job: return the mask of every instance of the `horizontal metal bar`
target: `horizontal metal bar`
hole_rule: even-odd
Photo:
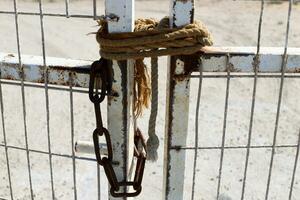
[[[51,90],[65,91],[69,92],[71,91],[77,93],[81,93],[88,94],[88,91],[82,88],[77,88],[79,89],[73,88],[72,89],[60,86],[48,86],[48,89]],[[21,82],[5,80],[0,80],[0,83],[3,85],[8,85],[21,86]],[[27,87],[37,88],[44,89],[45,86],[40,84],[32,83],[24,83],[24,86]]]
[[[230,58],[230,72],[254,72],[252,63],[255,55],[256,55],[257,47],[207,47],[204,49],[205,53],[202,58],[203,72],[227,72],[226,65],[226,55],[229,54]],[[265,73],[277,73],[281,72],[282,56],[284,52],[284,48],[270,47],[261,47],[259,55],[260,61],[258,72]],[[290,73],[300,73],[300,48],[289,48],[287,52],[288,57],[287,64],[285,72]],[[195,66],[193,71],[198,71],[197,65]]]
[[[252,66],[253,58],[255,54],[256,48],[246,47],[237,47],[219,48],[213,47],[215,48],[205,48],[205,54],[201,55],[203,70],[203,72],[226,72],[225,60],[227,55],[230,54],[230,72],[245,73],[249,73],[253,72]],[[70,73],[73,77],[73,86],[88,88],[90,65],[93,61],[67,59],[51,57],[47,57],[47,64],[49,69],[48,74],[49,74],[48,83],[50,84],[70,86]],[[43,83],[45,78],[43,60],[42,56],[34,56],[22,55],[22,62],[24,69],[24,82]],[[260,59],[260,66],[259,73],[281,73],[281,67],[283,48],[261,48]],[[21,79],[19,68],[18,58],[16,54],[0,53],[0,69],[2,79],[15,80],[20,81]],[[286,73],[300,73],[300,48],[288,48],[288,58],[286,70]],[[194,66],[194,71],[198,71],[197,66]]]
[[[202,76],[195,74],[190,75],[191,78],[234,78],[253,78],[256,76],[253,74],[233,74],[229,74],[231,75],[224,74],[221,72],[217,72],[213,74],[206,74],[205,76],[205,72]],[[259,74],[258,73],[257,78],[281,78],[281,74],[279,73],[275,74]],[[300,78],[300,74],[292,73],[285,73],[284,78]]]
[[[274,146],[270,145],[254,145],[249,147],[251,149],[259,149],[261,148],[266,149],[275,147],[276,148],[297,148],[298,146],[297,144],[293,145],[292,144],[288,144],[286,145],[278,145]],[[207,146],[208,147],[199,147],[196,149],[201,150],[208,150],[212,149],[212,150],[229,149],[247,149],[248,147],[246,146],[226,146],[222,147],[222,146],[211,147]],[[187,147],[173,146],[169,148],[172,150],[177,150],[175,151],[186,150],[195,150],[195,147]]]
[[[95,15],[83,15],[77,14],[69,15],[57,13],[45,13],[41,14],[36,12],[18,12],[18,15],[40,16],[40,15],[44,16],[57,17],[76,18],[92,18],[93,20],[94,16]],[[0,11],[0,14],[10,14],[14,15],[16,13],[12,11]],[[100,17],[98,16],[96,16],[96,19]]]
[[[50,155],[60,157],[68,158],[73,159],[72,155],[65,154],[61,154],[55,153],[51,152],[53,153],[50,153]],[[81,160],[92,161],[96,161],[96,159],[87,157],[75,156],[75,159]],[[22,147],[13,146],[7,145],[6,147],[9,149],[14,149],[23,151],[27,151],[27,149]],[[49,155],[49,152],[45,151],[36,150],[30,149],[28,149],[29,152],[42,154]],[[1,147],[5,148],[5,145],[4,144],[0,144],[0,148]]]
[[[48,83],[50,84],[70,86],[70,74],[72,74],[72,82],[73,86],[82,87],[88,87],[89,78],[89,74],[91,61],[77,60],[67,59],[61,58],[47,57],[48,75]],[[45,79],[43,57],[41,56],[34,56],[22,55],[22,64],[24,71],[24,81],[29,82],[40,83],[44,83]],[[0,53],[0,69],[2,79],[15,80],[20,81],[21,79],[20,73],[19,69],[20,69],[17,55],[13,54],[6,54]]]
[[[94,155],[95,153],[94,147],[94,143],[93,142],[85,141],[76,141],[74,146],[74,150],[76,153],[85,154],[90,154]],[[107,145],[103,143],[99,143],[100,154],[103,155],[108,155]]]

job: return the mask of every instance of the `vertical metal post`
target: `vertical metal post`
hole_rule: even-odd
[[[182,79],[176,80],[176,75],[184,75],[189,73],[188,70],[193,61],[197,61],[198,59],[187,56],[173,56],[169,58],[168,71],[167,97],[166,108],[166,126],[165,135],[164,158],[164,172],[163,199],[178,200],[183,199],[184,187],[185,159],[185,150],[176,151],[172,151],[170,147],[179,146],[186,146],[186,142],[188,125],[190,82],[188,76]],[[191,23],[193,21],[194,7],[194,0],[171,0],[170,5],[170,26],[176,27]]]
[[[133,158],[133,146],[134,136],[133,123],[132,100],[133,79],[134,65],[134,61],[113,61],[113,65],[112,67],[114,76],[113,89],[114,92],[118,93],[118,97],[111,98],[108,103],[108,129],[111,134],[111,139],[113,147],[113,159],[114,163],[119,163],[113,166],[117,175],[118,181],[124,181],[130,179],[128,176],[129,169]],[[113,14],[119,17],[118,22],[108,22],[108,28],[109,32],[129,32],[133,31],[134,25],[134,0],[105,0],[105,11],[106,15]],[[109,199],[114,199],[111,195]]]

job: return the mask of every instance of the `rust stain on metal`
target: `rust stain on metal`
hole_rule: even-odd
[[[127,136],[126,131],[128,130],[127,119],[128,108],[127,93],[127,85],[128,81],[127,76],[127,62],[126,60],[124,61],[118,61],[118,67],[120,68],[121,74],[121,85],[122,91],[121,89],[122,95],[122,119],[123,123],[122,127],[124,132],[122,133],[124,136],[124,140],[123,140],[121,149],[123,150],[123,158],[122,163],[123,161],[123,166],[121,167],[123,170],[123,180],[127,180],[127,167],[128,169],[127,162],[127,151],[128,153],[127,145],[123,145],[126,144],[128,139]],[[112,66],[112,62],[111,65],[109,66]],[[114,72],[113,75],[114,77]]]
[[[175,151],[180,151],[182,147],[183,146],[177,145],[175,145],[175,147],[174,145],[172,149],[177,150]]]
[[[293,68],[295,69],[290,69],[286,70],[286,73],[300,73],[300,66],[298,67]]]
[[[6,67],[19,68],[19,63],[5,63],[5,65]]]
[[[175,83],[181,82],[189,78],[191,76],[189,75],[182,74],[180,75],[175,75],[177,74],[173,75],[173,80],[177,82]]]
[[[7,57],[15,57],[15,55],[13,54],[7,54]]]
[[[12,80],[18,80],[14,77],[9,75],[3,76],[2,74],[1,79]]]
[[[112,101],[116,101],[118,99],[116,98],[120,96],[116,89],[115,90],[113,85],[112,87],[111,93],[112,94],[108,95],[107,101],[108,105],[111,105]]]
[[[241,72],[241,69],[235,68],[235,66],[231,63],[228,64],[228,69],[227,69],[224,71],[227,72],[227,70],[229,70],[231,72]]]
[[[177,0],[173,3],[176,4],[176,2],[181,2],[185,3],[191,0]]]
[[[180,82],[185,80],[189,78],[192,72],[197,71],[198,71],[199,59],[202,53],[200,52],[190,55],[183,55],[174,57],[174,62],[173,64],[171,60],[171,71],[173,75],[172,77],[176,82]],[[176,74],[175,72],[176,64],[176,60],[179,59],[184,63],[184,69],[182,74]]]
[[[52,70],[61,71],[71,71],[76,73],[89,74],[90,72],[90,66],[86,66],[74,67],[56,66],[50,66],[48,67]]]

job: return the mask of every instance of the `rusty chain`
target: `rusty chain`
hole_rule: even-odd
[[[112,72],[110,66],[110,61],[102,58],[99,60],[94,62],[91,66],[90,72],[89,93],[89,99],[94,105],[96,120],[96,128],[93,133],[93,138],[95,154],[97,163],[103,167],[109,183],[111,186],[110,192],[112,196],[117,197],[133,197],[139,195],[142,189],[142,182],[145,165],[146,157],[146,146],[144,138],[140,130],[138,128],[135,132],[134,143],[134,155],[137,159],[135,173],[133,181],[123,181],[119,182],[116,176],[116,174],[112,165],[113,161],[113,152],[111,140],[109,131],[103,126],[103,124],[100,105],[106,97],[104,96],[111,94],[112,88]],[[106,157],[102,157],[100,153],[99,137],[104,136],[106,141],[108,154]],[[128,188],[123,192],[119,192],[121,186],[129,187],[133,187],[134,191],[132,192],[128,192]]]

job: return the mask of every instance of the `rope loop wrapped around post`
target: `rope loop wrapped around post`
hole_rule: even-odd
[[[186,55],[195,53],[200,51],[203,46],[212,46],[212,39],[211,35],[205,26],[200,22],[195,22],[179,28],[169,28],[169,18],[165,17],[160,21],[153,19],[139,19],[135,21],[135,27],[134,32],[120,33],[108,33],[107,22],[104,20],[97,21],[101,27],[98,31],[96,38],[100,46],[100,53],[101,57],[112,60],[142,59],[146,57],[155,57],[169,55]]]
[[[196,22],[180,27],[174,28],[170,28],[170,21],[168,17],[166,17],[159,21],[152,19],[139,19],[135,21],[135,27],[134,32],[120,33],[109,33],[107,21],[103,18],[98,21],[100,28],[95,36],[100,46],[100,57],[111,60],[126,60],[131,59],[135,60],[134,71],[134,114],[135,120],[141,115],[144,108],[148,108],[151,98],[151,113],[149,121],[148,133],[149,137],[146,148],[147,150],[147,159],[153,161],[157,160],[157,150],[159,146],[159,139],[155,132],[158,102],[158,80],[154,80],[158,78],[157,66],[158,68],[157,57],[160,56],[190,55],[200,51],[203,47],[212,45],[213,44],[211,35],[205,26],[200,22]],[[149,76],[147,68],[143,61],[144,57],[151,57],[151,77]]]

